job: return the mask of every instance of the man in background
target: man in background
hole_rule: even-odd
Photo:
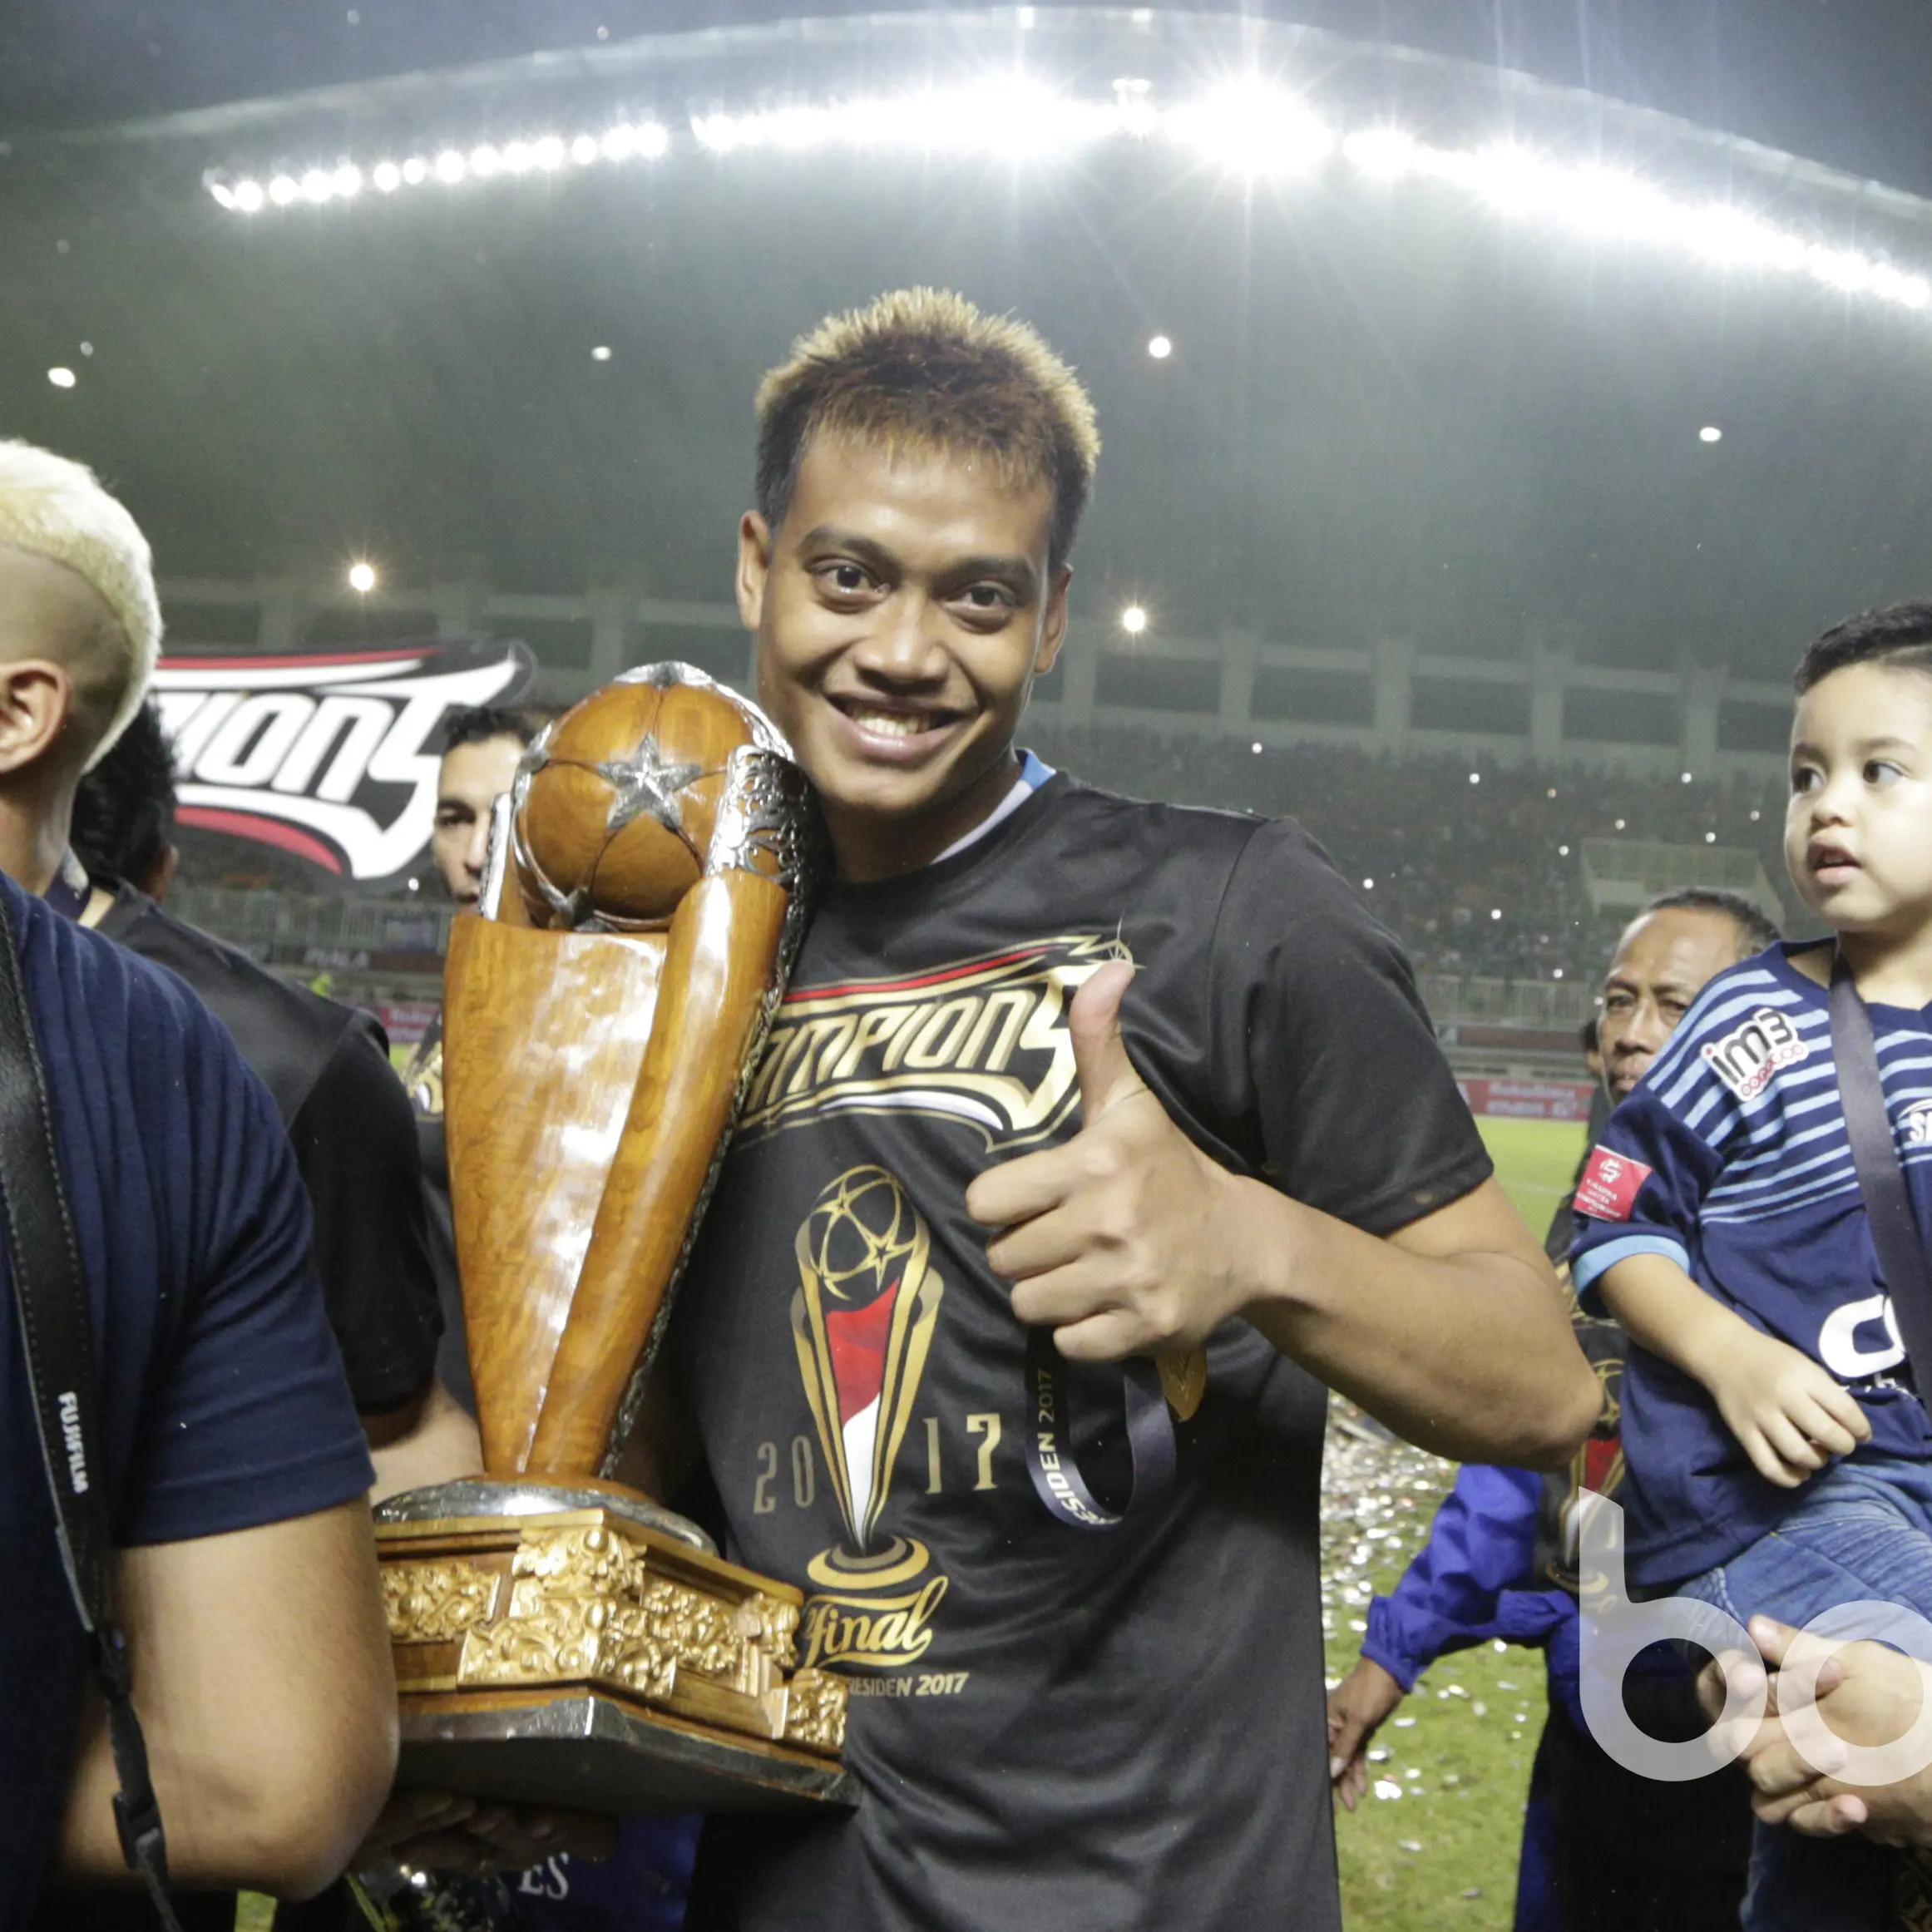
[[[170,751],[151,703],[136,713],[121,739],[80,784],[73,816],[72,845],[97,892],[83,918],[109,937],[177,973],[220,1019],[269,1091],[292,1144],[312,1212],[314,1253],[328,1311],[376,1465],[376,1496],[477,1471],[482,1455],[474,1425],[436,1377],[441,1322],[416,1134],[409,1106],[392,1072],[384,1033],[372,1015],[284,981],[235,949],[170,916],[158,902],[175,876],[175,784]]]
[[[1351,1811],[1367,1784],[1367,1747],[1426,1668],[1444,1654],[1496,1638],[1546,1651],[1549,1712],[1534,1761],[1525,1815],[1514,1925],[1518,1932],[1710,1932],[1736,1926],[1749,1850],[1748,1814],[1742,1774],[1728,1770],[1690,1786],[1658,1786],[1624,1771],[1589,1737],[1578,1700],[1578,1609],[1570,1524],[1582,1489],[1612,1493],[1623,1475],[1618,1426],[1624,1338],[1614,1322],[1584,1317],[1572,1306],[1579,1342],[1604,1382],[1604,1413],[1592,1438],[1567,1470],[1549,1475],[1487,1465],[1465,1465],[1395,1592],[1371,1603],[1360,1661],[1329,1697],[1330,1768],[1343,1805]],[[1689,887],[1655,897],[1624,931],[1606,973],[1593,1041],[1605,1104],[1612,1109],[1633,1090],[1710,978],[1776,941],[1777,931],[1751,902],[1722,891]],[[1627,1695],[1642,1701],[1652,1732],[1692,1737],[1703,1727],[1688,1678],[1633,1675]],[[1555,1217],[1567,1246],[1570,1213],[1567,1197]]]
[[[432,857],[447,892],[465,912],[474,909],[481,890],[494,801],[511,789],[521,757],[547,720],[547,714],[535,709],[481,706],[455,711],[446,724],[432,842]],[[404,1072],[403,1083],[415,1119],[428,1216],[430,1246],[443,1321],[443,1342],[437,1358],[438,1378],[472,1415],[476,1403],[468,1366],[456,1253],[443,1114],[442,1015],[439,1010]]]
[[[272,1103],[222,1028],[178,981],[79,926],[90,890],[67,851],[68,823],[78,782],[139,709],[158,647],[160,620],[147,545],[132,520],[82,466],[17,442],[0,445],[0,889],[16,934],[29,1022],[44,1066],[54,1139],[89,1305],[101,1435],[91,1473],[115,1526],[114,1593],[176,1884],[309,1895],[339,1870],[382,1801],[397,1751],[394,1688],[365,1502],[371,1470],[309,1258],[306,1203]],[[117,1787],[101,1701],[87,1683],[88,1641],[69,1593],[17,1319],[0,1322],[0,1536],[9,1557],[0,1640],[0,1929],[23,1925],[45,1880],[126,1881],[111,1801]]]

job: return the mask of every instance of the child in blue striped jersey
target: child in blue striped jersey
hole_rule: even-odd
[[[1587,1306],[1598,1297],[1632,1338],[1624,1391],[1628,1573],[1635,1593],[1700,1597],[1742,1620],[1762,1612],[1799,1626],[1836,1606],[1876,1598],[1932,1618],[1932,1439],[1866,1222],[1841,1104],[1827,1008],[1834,942],[1775,946],[1712,981],[1639,1087],[1617,1111],[1580,1183],[1573,1272]],[[1932,1228],[1932,602],[1855,617],[1821,637],[1799,665],[1786,847],[1791,878],[1805,903],[1831,927],[1870,1012],[1894,1138],[1920,1231]],[[1863,1841],[1816,1841],[1760,1826],[1742,1922],[1747,1932],[1876,1928],[1889,1923],[1889,1855]]]

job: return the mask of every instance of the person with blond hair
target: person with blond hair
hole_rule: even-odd
[[[1500,1193],[1398,948],[1295,824],[1109,797],[1051,769],[1015,743],[1030,691],[1065,644],[1071,553],[1099,451],[1094,408],[1076,375],[1032,328],[939,290],[907,289],[820,324],[759,389],[756,504],[739,527],[738,600],[756,641],[757,691],[818,789],[833,867],[742,1113],[672,1323],[667,1371],[685,1383],[734,1559],[803,1589],[800,1659],[852,1680],[846,1760],[865,1793],[855,1812],[794,1821],[713,1820],[699,1859],[690,1925],[851,1931],[1339,1925],[1324,1747],[1317,1509],[1327,1383],[1439,1454],[1555,1467],[1584,1440],[1599,1397],[1545,1258]]]
[[[147,546],[132,517],[82,466],[21,442],[0,442],[0,904],[16,955],[24,1011],[0,1005],[13,1055],[31,1043],[44,1078],[47,1139],[67,1208],[91,1333],[93,1431],[68,1439],[65,1461],[91,1450],[80,1487],[104,1505],[112,1539],[111,1586],[174,1882],[310,1895],[334,1876],[378,1807],[393,1770],[397,1718],[365,1496],[371,1466],[309,1261],[308,1208],[273,1103],[222,1027],[179,981],[80,924],[91,893],[66,846],[76,785],[137,713],[156,659],[161,626]],[[26,1340],[42,1320],[8,1310],[0,1325],[0,1535],[8,1556],[7,1609],[0,1627],[0,1929],[23,1925],[45,1880],[128,1880],[113,1800],[123,1784],[57,1533],[54,1459],[43,1460]],[[0,1249],[7,1296],[17,1297],[24,1233],[15,1172]]]

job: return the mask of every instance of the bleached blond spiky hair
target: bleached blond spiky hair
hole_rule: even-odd
[[[755,398],[758,433],[756,487],[758,508],[770,529],[777,530],[790,502],[804,449],[813,435],[828,433],[882,443],[887,450],[960,451],[989,457],[1010,480],[1050,482],[1054,493],[1049,559],[1056,569],[1070,551],[1090,491],[1100,444],[1092,402],[1072,369],[1030,324],[1010,316],[988,316],[957,293],[920,286],[887,293],[864,308],[828,317],[794,343],[789,359],[764,376]]]
[[[87,467],[24,442],[0,439],[0,542],[65,566],[95,590],[113,619],[125,660],[121,675],[109,678],[101,694],[107,720],[89,754],[89,765],[106,755],[143,702],[157,657],[162,625],[148,543],[129,511],[102,487]]]

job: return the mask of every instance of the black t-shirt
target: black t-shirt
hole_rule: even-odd
[[[1379,1234],[1463,1196],[1491,1171],[1399,951],[1297,826],[1110,798],[1060,777],[967,851],[901,880],[831,890],[816,917],[748,1101],[673,1327],[736,1559],[806,1590],[801,1658],[853,1677],[847,1761],[866,1789],[856,1814],[800,1825],[715,1821],[709,1831],[691,1925],[855,1932],[909,1926],[1001,1932],[1338,1927],[1322,1680],[1317,1500],[1326,1397],[1320,1384],[1239,1322],[1211,1338],[1205,1394],[1177,1423],[1180,1475],[1172,1501],[1152,1520],[1085,1534],[1049,1518],[1024,1469],[1023,1332],[962,1198],[981,1170],[1077,1132],[1079,1094],[1065,1012],[1074,987],[1120,948],[1138,962],[1123,1027],[1135,1065],[1189,1137],[1227,1166]],[[1082,1463],[1104,1502],[1121,1499],[1119,1370],[1073,1374]]]
[[[451,1180],[444,1119],[442,1015],[439,1008],[405,1070],[403,1080],[414,1116],[424,1184],[430,1253],[441,1308],[443,1327],[436,1370],[444,1386],[469,1413],[476,1413],[476,1399],[467,1352],[467,1333],[457,1260]]]
[[[358,1408],[367,1414],[394,1408],[421,1393],[432,1372],[441,1322],[428,1248],[415,1128],[408,1101],[389,1065],[383,1032],[372,1016],[280,981],[235,949],[174,918],[135,889],[123,885],[98,929],[132,951],[174,971],[219,1017],[272,1095],[292,1144],[312,1210],[314,1256]]]

